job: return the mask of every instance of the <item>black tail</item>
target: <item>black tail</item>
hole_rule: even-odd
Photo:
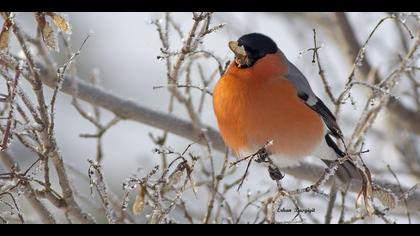
[[[349,160],[346,161],[340,165],[339,165],[335,175],[337,176],[339,180],[346,184],[350,182],[357,182],[362,183],[364,180],[364,175],[360,172],[363,170],[361,170],[357,167]],[[329,167],[336,161],[325,160],[321,160]]]
[[[365,179],[364,175],[365,176],[359,168],[349,160],[347,160],[339,166],[336,172],[336,177],[344,183],[348,183],[354,180],[358,180],[361,184]],[[339,157],[344,157],[346,154],[338,148],[337,144],[333,141],[331,137],[327,134],[325,137],[328,146],[332,148]],[[326,160],[322,160],[329,168],[332,164],[333,166],[334,161]]]

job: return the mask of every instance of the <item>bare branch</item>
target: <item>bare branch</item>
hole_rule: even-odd
[[[105,210],[107,219],[110,224],[115,224],[116,222],[116,218],[114,209],[112,208],[108,192],[108,189],[103,176],[101,167],[98,163],[91,160],[87,160],[90,164],[88,172],[89,180],[90,178],[91,192],[94,185],[96,189],[101,200],[103,206]]]
[[[382,23],[390,19],[395,20],[398,24],[403,26],[410,36],[411,39],[414,39],[414,34],[402,20],[397,15],[390,15],[381,19],[376,25],[363,45],[360,45],[355,36],[355,33],[347,18],[346,13],[342,12],[337,12],[335,15],[345,40],[349,56],[354,62],[347,84],[350,89],[356,68],[356,67],[360,67],[361,71],[364,76],[363,79],[366,80],[372,68],[368,60],[364,58],[365,48],[372,37]],[[401,123],[403,123],[406,129],[420,135],[420,128],[416,119],[414,119],[420,117],[420,112],[411,112],[407,109],[399,102],[390,99],[388,107]],[[345,91],[339,96],[338,101],[342,101],[348,91]],[[407,48],[407,55],[410,53]],[[418,45],[418,40],[414,43]],[[361,61],[363,59],[363,63],[357,63]],[[407,116],[408,112],[411,116]],[[414,46],[412,49],[417,47]]]
[[[36,196],[34,192],[33,188],[29,182],[26,186],[26,190],[24,193],[24,195],[27,200],[38,215],[42,221],[43,223],[52,224],[56,223],[56,221],[49,210],[46,207]],[[10,171],[12,171],[12,167],[16,165],[13,157],[11,156],[9,151],[3,151],[1,152],[0,153],[0,158],[6,168]]]
[[[45,152],[46,157],[51,159],[53,162],[59,178],[59,183],[62,189],[64,199],[66,200],[67,208],[72,215],[82,222],[89,223],[93,223],[94,221],[90,215],[84,213],[74,198],[73,191],[70,184],[56,141],[53,135],[50,135],[48,128],[51,122],[49,113],[47,109],[48,108],[43,91],[43,83],[41,79],[39,68],[35,64],[35,60],[34,60],[25,37],[25,35],[19,25],[12,19],[12,29],[19,43],[25,54],[29,67],[28,66],[30,74],[25,75],[31,84],[37,99],[38,105],[38,109],[42,122],[42,129],[39,133],[43,148],[42,152]],[[56,88],[56,76],[51,76],[52,87]],[[7,18],[4,14],[3,17]]]

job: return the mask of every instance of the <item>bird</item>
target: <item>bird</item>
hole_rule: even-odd
[[[271,38],[261,33],[251,33],[241,36],[237,41],[230,41],[228,45],[236,57],[228,65],[224,73],[216,83],[213,93],[213,107],[220,133],[227,146],[240,158],[256,152],[268,142],[272,142],[266,149],[267,153],[275,166],[282,168],[298,166],[310,155],[320,159],[329,166],[340,157],[347,155],[337,145],[335,138],[343,140],[343,134],[333,114],[320,98],[313,91],[308,81],[302,72],[292,63],[288,59]],[[360,170],[352,161],[347,160],[338,167],[336,174],[342,181],[349,181],[353,179],[362,179]]]

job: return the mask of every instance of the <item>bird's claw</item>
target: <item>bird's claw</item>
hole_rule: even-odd
[[[269,166],[268,167],[268,171],[271,178],[271,179],[276,181],[280,180],[284,178],[284,176],[280,171],[278,167],[274,167],[271,165]]]

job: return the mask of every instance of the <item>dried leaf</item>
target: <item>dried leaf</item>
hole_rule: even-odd
[[[360,208],[362,204],[364,201],[366,212],[367,210],[368,216],[372,216],[374,212],[374,208],[370,205],[368,198],[365,193],[363,189],[361,192],[360,190],[358,197],[357,195],[356,204],[356,208]]]
[[[146,189],[145,185],[141,185],[139,189],[139,191],[134,202],[132,210],[133,212],[133,214],[138,215],[143,211],[145,202],[145,197]]]
[[[171,186],[177,186],[180,182],[181,178],[183,174],[183,172],[179,170],[175,170],[168,178],[168,184],[166,185]]]
[[[391,209],[396,207],[397,199],[397,197],[390,191],[388,191],[384,189],[375,189],[373,192],[373,196],[379,200],[383,205]]]
[[[9,31],[7,30],[3,30],[0,34],[0,51],[7,49],[9,44]]]
[[[357,208],[361,207],[362,201],[364,202],[365,208],[369,216],[372,216],[374,213],[374,209],[371,205],[370,203],[370,199],[372,199],[373,194],[373,190],[371,177],[369,169],[367,169],[364,165],[364,169],[360,172],[363,174],[363,181],[362,188],[356,200],[356,208]]]
[[[229,48],[234,52],[236,56],[245,57],[247,56],[247,54],[245,50],[244,46],[239,46],[238,42],[234,41],[230,41],[228,44]]]
[[[373,190],[371,177],[369,169],[368,170],[365,166],[363,173],[364,174],[367,181],[366,180],[366,184],[363,190],[364,192],[364,197],[365,207],[367,211],[369,216],[372,216],[374,212],[374,208],[371,206],[370,201],[372,198],[373,194]]]
[[[360,208],[360,207],[362,204],[363,195],[362,197],[362,191],[360,191],[356,199],[356,208]]]
[[[69,22],[63,17],[57,14],[53,13],[52,16],[53,21],[56,26],[63,32],[69,34],[71,34],[71,28]]]
[[[195,182],[192,177],[192,175],[191,177],[192,171],[191,169],[188,165],[187,167],[187,175],[189,179],[189,181],[191,185],[192,190],[196,198],[197,198],[197,191]]]
[[[364,198],[365,208],[368,213],[368,216],[372,216],[373,215],[375,210],[374,209],[371,205],[369,201],[370,198],[369,197],[367,194],[364,194]]]
[[[9,20],[7,20],[4,24],[2,30],[0,34],[0,51],[7,49],[9,45],[9,36],[10,28],[11,24]]]
[[[45,24],[46,24],[45,13],[41,12],[35,12],[35,18],[38,24],[39,29],[43,29]]]
[[[43,40],[48,48],[52,49],[56,51],[59,51],[56,35],[54,31],[47,21],[43,26],[42,31]]]
[[[191,185],[192,190],[196,198],[197,198],[197,194],[196,185],[192,177],[192,171],[193,171],[191,167],[186,163],[186,166],[185,167],[187,172],[187,176]]]

